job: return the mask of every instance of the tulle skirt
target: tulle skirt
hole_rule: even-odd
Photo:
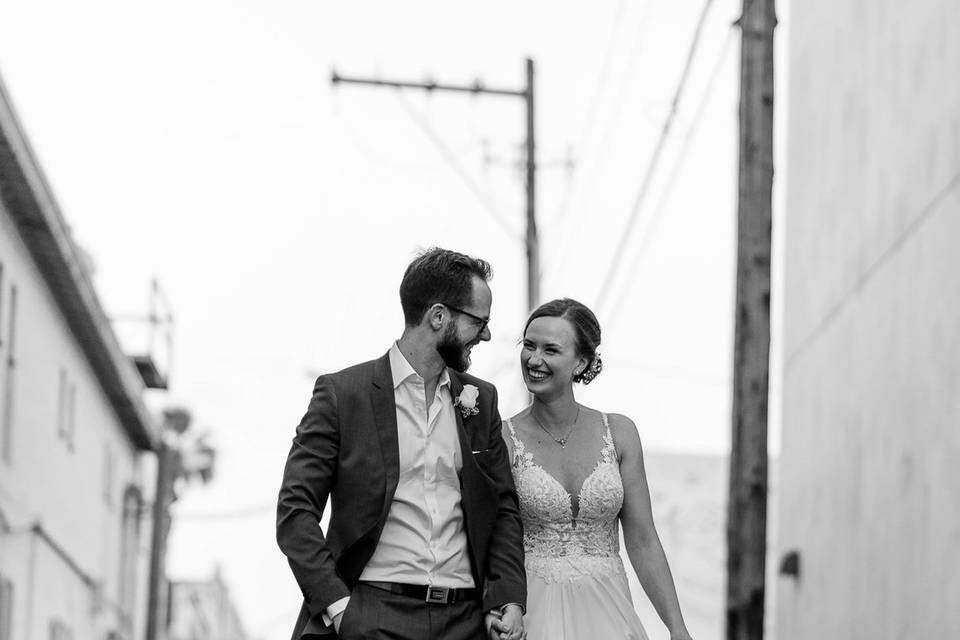
[[[649,640],[647,635],[634,608],[622,563],[617,559],[617,570],[606,571],[599,575],[581,575],[567,579],[546,581],[528,562],[527,571],[528,597],[524,622],[528,640]]]

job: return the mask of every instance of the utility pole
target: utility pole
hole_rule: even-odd
[[[528,58],[525,65],[526,79],[526,86],[523,90],[488,88],[478,80],[472,85],[456,85],[440,84],[432,81],[418,82],[396,81],[369,78],[345,77],[333,71],[331,81],[334,85],[341,83],[384,87],[421,89],[429,92],[438,91],[469,93],[476,95],[510,96],[522,98],[525,102],[526,128],[525,199],[526,234],[525,239],[527,262],[528,308],[532,310],[539,304],[540,294],[539,244],[535,216],[536,205],[535,190],[536,179],[534,89],[534,61]]]
[[[158,452],[157,480],[152,512],[152,530],[149,563],[147,619],[145,633],[146,640],[164,640],[167,636],[166,631],[168,603],[168,584],[165,567],[166,563],[167,538],[171,527],[170,506],[176,501],[175,484],[178,479],[189,479],[198,475],[204,484],[211,479],[214,467],[215,451],[207,445],[202,437],[186,445],[181,437],[190,427],[193,418],[188,410],[181,408],[171,408],[164,411],[160,442]]]
[[[171,525],[170,506],[175,500],[174,487],[177,471],[175,437],[189,428],[190,416],[186,411],[165,411],[157,457],[157,477],[152,512],[152,525],[148,575],[148,595],[147,616],[145,634],[146,640],[161,640],[166,637],[164,615],[167,609],[166,551],[167,539]]]
[[[770,278],[772,211],[774,77],[773,40],[776,23],[775,0],[744,0],[739,24],[741,31],[740,131],[738,205],[738,236],[733,387],[733,404],[727,537],[727,565],[726,640],[763,640],[764,617],[768,460],[767,446],[770,321]]]

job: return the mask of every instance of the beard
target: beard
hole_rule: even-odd
[[[453,326],[449,326],[438,345],[436,349],[444,362],[447,366],[459,372],[466,372],[470,365],[471,361],[468,351],[469,343],[460,341]]]

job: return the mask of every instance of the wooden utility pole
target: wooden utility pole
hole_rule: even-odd
[[[173,492],[176,470],[175,451],[170,443],[170,437],[164,427],[157,453],[157,482],[152,510],[152,527],[148,574],[148,598],[145,634],[146,640],[161,640],[166,637],[167,586],[166,563],[167,538],[171,527],[170,506],[174,500]]]
[[[532,311],[539,304],[540,296],[539,245],[535,215],[536,206],[535,195],[536,166],[535,159],[535,122],[534,99],[534,65],[533,60],[528,58],[526,62],[526,87],[524,93],[526,112],[526,145],[525,182],[526,204],[526,240],[528,288],[528,311]]]
[[[759,640],[763,638],[764,616],[768,458],[767,445],[770,315],[771,216],[772,210],[774,74],[773,39],[776,20],[774,0],[744,0],[739,24],[742,36],[741,65],[737,278],[736,290],[732,433],[727,538],[727,640]]]
[[[525,241],[527,261],[528,307],[531,310],[539,304],[540,292],[539,244],[535,216],[536,205],[535,190],[536,185],[534,87],[534,61],[528,58],[525,62],[526,86],[523,90],[488,88],[478,80],[472,85],[456,85],[440,84],[432,81],[414,82],[352,77],[345,77],[334,71],[330,80],[335,85],[339,83],[399,88],[411,88],[429,91],[442,91],[502,96],[510,96],[522,98],[525,103],[526,128],[525,195],[525,208],[526,228]]]
[[[190,427],[193,418],[188,410],[181,408],[171,408],[164,411],[158,455],[157,479],[152,514],[152,529],[149,562],[147,617],[144,635],[146,640],[165,640],[167,636],[167,619],[169,587],[166,572],[167,539],[172,523],[170,507],[177,498],[174,490],[176,481],[181,478],[188,479],[198,475],[205,484],[211,479],[214,467],[215,451],[207,445],[202,437],[192,442],[189,448],[185,448],[181,437]]]

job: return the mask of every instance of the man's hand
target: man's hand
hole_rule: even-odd
[[[486,629],[490,640],[523,640],[527,637],[523,627],[523,618],[522,609],[517,605],[506,605],[502,614],[498,612],[489,612],[485,618]]]
[[[332,623],[336,633],[339,635],[340,626],[344,611],[341,611],[332,618]]]

